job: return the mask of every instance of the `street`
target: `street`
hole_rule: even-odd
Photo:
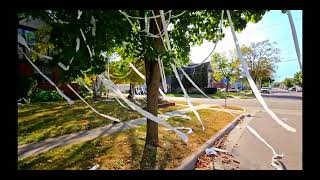
[[[278,92],[270,95],[278,95],[276,96],[263,97],[270,109],[282,120],[289,125],[297,129],[295,133],[287,131],[274,121],[264,110],[260,104],[256,99],[227,99],[227,105],[237,105],[246,109],[254,115],[248,124],[263,138],[273,147],[278,154],[284,153],[285,157],[281,161],[288,170],[302,170],[302,93],[298,92]],[[274,168],[270,165],[272,156],[273,156],[272,151],[262,142],[252,134],[246,128],[237,140],[236,144],[231,152],[240,163],[240,169],[247,170],[274,170]],[[203,103],[210,103],[224,105],[224,99],[191,98],[192,102]],[[170,97],[171,100],[183,101],[183,97]]]

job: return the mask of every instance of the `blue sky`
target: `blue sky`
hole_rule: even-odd
[[[272,10],[265,14],[263,18],[257,23],[249,23],[245,29],[241,32],[237,34],[240,45],[248,45],[252,42],[257,42],[268,39],[272,42],[276,42],[277,43],[276,47],[280,49],[281,53],[280,55],[281,61],[288,61],[286,62],[277,63],[278,67],[275,76],[276,81],[281,81],[287,77],[292,77],[297,72],[301,70],[298,63],[293,39],[289,22],[287,14],[282,14],[280,10]],[[201,46],[196,46],[191,48],[190,58],[194,63],[200,62],[208,55],[215,44],[205,41]],[[228,28],[222,28],[225,34],[225,38],[217,43],[216,52],[223,53],[227,54],[229,50],[234,49],[235,47],[229,26]],[[295,26],[296,30],[301,53],[302,54],[303,47],[302,46],[302,10],[292,10],[291,12]]]

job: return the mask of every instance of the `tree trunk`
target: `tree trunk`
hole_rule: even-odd
[[[157,61],[151,61],[145,60],[146,77],[147,93],[147,111],[156,116],[157,116],[158,112],[158,99],[159,93],[158,89],[160,84],[160,71],[159,66]],[[147,126],[146,143],[152,145],[157,146],[159,141],[158,140],[158,124],[155,122],[149,119],[147,119]]]
[[[229,80],[227,81],[226,92],[228,92],[229,86]]]
[[[129,94],[128,98],[135,98],[135,92],[134,94],[135,88],[135,84],[131,83],[130,84]]]
[[[146,81],[147,89],[147,111],[151,113],[156,116],[157,116],[158,112],[158,103],[159,91],[158,91],[160,84],[160,70],[158,62],[152,59],[149,59],[145,58]],[[158,137],[158,124],[155,122],[148,119],[147,120],[147,125],[146,144],[157,146],[159,142]],[[160,33],[159,32],[155,23],[157,20],[157,22],[161,30],[162,28],[161,18],[160,17],[155,19],[150,20],[150,29],[151,33],[156,34]],[[155,47],[159,50],[163,52],[164,48],[161,38],[153,38]],[[159,10],[155,10],[155,15],[159,15],[160,14]]]
[[[97,78],[93,78],[92,80],[93,84],[92,82],[93,90],[93,98],[96,99],[98,98],[97,83]]]

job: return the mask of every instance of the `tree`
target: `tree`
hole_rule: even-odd
[[[294,84],[300,86],[301,88],[302,84],[302,72],[301,71],[296,73],[295,73],[293,78]]]
[[[134,98],[134,93],[131,92],[135,89],[135,85],[140,85],[146,82],[134,71],[129,66],[127,62],[131,62],[142,74],[145,74],[145,69],[143,61],[139,60],[135,60],[129,59],[125,60],[121,59],[121,60],[108,63],[109,69],[108,68],[111,80],[112,79],[114,83],[129,83],[130,85],[129,96],[130,98]],[[116,78],[119,77],[121,78]]]
[[[240,61],[238,58],[234,59],[231,59],[231,60],[226,57],[219,54],[220,53],[216,53],[212,55],[211,65],[214,72],[214,74],[213,75],[216,80],[220,81],[224,78],[228,79],[227,80],[226,92],[228,92],[229,85],[230,81],[233,82],[237,80],[240,74],[239,65],[240,65]]]
[[[294,79],[292,78],[285,78],[283,82],[286,87],[289,88],[293,86],[294,86]]]
[[[100,58],[101,51],[107,52],[110,56],[118,48],[124,48],[123,59],[128,59],[128,57],[136,58],[145,53],[141,60],[145,65],[147,90],[147,111],[157,116],[160,76],[159,66],[155,58],[163,60],[164,67],[168,70],[170,70],[169,62],[173,62],[178,66],[186,64],[190,61],[189,54],[191,45],[202,43],[204,39],[215,42],[224,37],[218,32],[221,11],[205,10],[198,11],[194,10],[189,10],[177,18],[171,18],[171,22],[174,28],[169,33],[172,50],[168,52],[164,50],[161,38],[155,38],[147,37],[145,29],[149,29],[151,34],[159,34],[155,21],[159,24],[161,30],[163,29],[160,17],[156,18],[152,18],[148,21],[141,19],[131,19],[133,26],[129,23],[127,19],[121,12],[117,11],[87,10],[83,11],[81,17],[78,19],[78,12],[74,10],[51,10],[47,11],[35,11],[23,12],[34,17],[40,17],[49,24],[52,28],[50,40],[60,52],[54,57],[56,64],[60,61],[71,66],[70,70],[66,72],[66,75],[71,78],[83,76],[82,72],[90,72],[94,74],[99,74],[105,71],[105,65],[109,59]],[[264,10],[235,10],[231,12],[235,30],[240,31],[245,28],[248,22],[256,22],[260,20],[266,11]],[[158,145],[158,124],[147,119],[147,127],[146,144]],[[153,16],[151,10],[127,10],[123,12],[131,16]],[[86,44],[95,52],[91,57],[79,31],[81,27],[86,37]],[[81,39],[81,45],[79,51],[75,53],[76,41],[77,37]],[[170,15],[174,16],[184,12],[181,10],[170,11]],[[223,21],[224,26],[229,26],[226,16]],[[155,10],[155,15],[160,15],[159,11]],[[75,60],[71,64],[70,60],[73,56]],[[91,22],[95,18],[95,27]],[[169,13],[167,10],[166,16],[168,20]],[[95,36],[92,35],[95,28]]]
[[[279,49],[275,47],[276,43],[272,43],[267,40],[262,41],[257,43],[253,43],[249,46],[242,46],[241,49],[244,58],[247,59],[247,62],[249,69],[250,74],[256,84],[259,79],[260,83],[260,87],[262,79],[265,79],[272,78],[273,74],[277,68],[276,63],[280,61],[280,57],[279,55],[280,51]]]

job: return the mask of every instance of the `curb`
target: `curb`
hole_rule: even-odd
[[[241,114],[241,115],[237,117],[225,127],[219,131],[207,141],[193,153],[189,156],[183,160],[180,166],[174,169],[175,170],[193,170],[197,161],[199,157],[205,153],[205,149],[210,147],[211,146],[218,140],[228,133],[236,126],[238,122],[246,116],[246,114]]]

